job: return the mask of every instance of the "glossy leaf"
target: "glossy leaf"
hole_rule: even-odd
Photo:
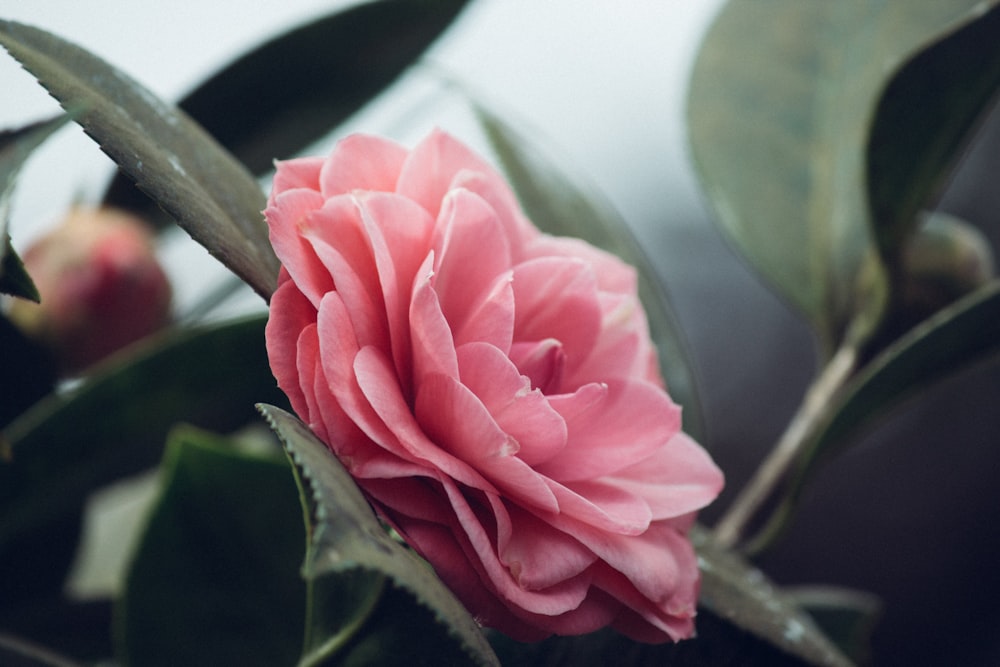
[[[108,360],[74,391],[45,399],[8,426],[0,439],[0,560],[0,602],[11,598],[10,590],[19,591],[33,582],[18,575],[17,562],[40,578],[47,565],[33,549],[39,544],[53,544],[44,558],[54,557],[55,543],[78,528],[78,515],[88,493],[118,478],[151,468],[159,461],[167,432],[179,420],[226,432],[253,420],[253,402],[262,399],[284,401],[271,375],[263,343],[264,318],[258,317],[213,328],[188,330],[148,340]]]
[[[687,347],[666,293],[649,259],[620,215],[592,189],[587,189],[570,179],[564,170],[558,168],[515,129],[481,106],[476,105],[477,115],[528,217],[541,229],[549,234],[578,237],[617,255],[637,269],[640,295],[659,354],[660,364],[672,397],[685,408],[684,417],[685,430],[696,437],[702,435],[703,427],[693,372]]]
[[[472,617],[434,574],[430,567],[410,550],[390,537],[343,466],[303,423],[290,414],[271,405],[258,406],[283,443],[295,470],[307,519],[308,548],[303,573],[311,589],[306,634],[306,652],[300,664],[388,665],[393,664],[462,664],[497,665],[496,657]],[[342,604],[345,594],[354,604]]]
[[[353,6],[292,30],[258,46],[212,76],[184,98],[178,106],[199,123],[254,174],[268,173],[275,159],[287,159],[332,130],[397,78],[451,23],[466,4],[466,0],[383,0]],[[148,201],[120,174],[105,195],[107,204],[142,210]]]
[[[897,262],[902,245],[918,224],[920,211],[930,206],[944,185],[979,121],[989,111],[1000,90],[1000,50],[997,45],[1000,34],[1000,4],[986,3],[975,7],[940,40],[911,57],[896,70],[880,97],[867,147],[867,175],[869,199],[876,227],[876,235],[883,257],[891,264]]]
[[[690,535],[698,552],[702,581],[699,603],[720,617],[812,665],[846,666],[852,664],[798,606],[760,572],[733,552],[721,549],[714,545],[707,531],[696,526]]]
[[[266,199],[251,174],[184,113],[166,104],[122,72],[83,49],[42,30],[14,22],[0,20],[0,43],[65,107],[83,107],[77,121],[126,174],[145,191],[195,239],[266,299],[274,289],[279,264],[268,242],[266,226],[261,213]]]
[[[293,664],[301,649],[306,591],[298,571],[304,547],[298,495],[287,463],[276,448],[271,457],[243,453],[230,441],[184,426],[171,434],[161,471],[163,488],[151,511],[128,572],[125,592],[116,613],[123,663],[135,665],[238,665],[267,667]]]
[[[55,132],[66,124],[72,115],[65,114],[49,120],[37,122],[17,130],[0,132],[0,292],[38,302],[40,298],[37,289],[11,245],[8,229],[10,202],[18,175],[27,160],[36,148]]]
[[[996,357],[1000,352],[1000,281],[993,282],[930,317],[886,348],[849,381],[827,407],[820,427],[809,444],[797,467],[778,491],[780,504],[768,521],[757,533],[754,548],[758,549],[772,541],[787,521],[805,484],[815,472],[820,462],[849,444],[858,435],[907,399],[917,395],[920,391],[973,365]]]
[[[865,173],[868,138],[876,107],[893,64],[907,58],[966,20],[982,3],[976,0],[898,2],[801,2],[797,0],[734,0],[723,8],[705,38],[694,67],[689,94],[688,115],[693,159],[720,223],[735,246],[814,326],[828,355],[845,338],[849,327],[861,317],[867,333],[879,318],[886,278],[878,260],[869,211]]]

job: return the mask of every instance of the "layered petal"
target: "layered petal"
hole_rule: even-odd
[[[696,559],[686,535],[698,511],[719,494],[723,476],[702,448],[680,431],[680,411],[664,390],[633,270],[614,256],[576,240],[543,235],[525,218],[510,188],[490,165],[449,135],[436,130],[411,151],[379,137],[356,135],[339,142],[328,158],[280,162],[265,214],[281,269],[265,334],[273,373],[297,412],[349,470],[381,516],[425,558],[480,622],[527,641],[612,627],[641,642],[673,641],[691,635],[699,580]]]

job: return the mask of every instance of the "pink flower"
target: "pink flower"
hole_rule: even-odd
[[[283,264],[265,336],[272,370],[296,411],[347,467],[380,514],[423,556],[480,622],[522,640],[586,633],[610,625],[638,641],[659,642],[691,636],[699,582],[696,557],[686,535],[696,513],[720,492],[723,477],[703,449],[680,431],[680,410],[665,393],[630,266],[578,240],[544,235],[525,218],[507,184],[487,163],[449,135],[435,131],[411,151],[384,139],[358,135],[342,140],[329,157],[279,162],[266,214],[274,247]]]
[[[12,303],[9,315],[26,333],[50,346],[63,372],[72,373],[98,361],[119,349],[164,327],[169,322],[172,288],[156,256],[153,236],[144,221],[126,212],[104,208],[76,208],[54,229],[29,247],[23,255],[23,261],[41,296],[40,305],[19,300]]]

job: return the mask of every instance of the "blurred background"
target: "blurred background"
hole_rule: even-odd
[[[814,369],[813,340],[801,320],[773,296],[730,249],[714,227],[688,158],[684,118],[687,80],[699,41],[722,2],[717,0],[582,3],[571,0],[476,0],[417,68],[336,134],[360,130],[389,134],[410,145],[435,124],[484,149],[486,144],[459,96],[442,83],[443,76],[469,87],[499,115],[520,127],[580,179],[599,189],[623,215],[648,251],[669,292],[694,361],[707,430],[706,443],[728,476],[727,493],[703,516],[710,524],[786,426]],[[875,592],[884,599],[885,612],[875,638],[876,665],[1000,664],[1000,568],[1000,504],[996,490],[1000,459],[1000,365],[995,362],[956,377],[909,405],[827,468],[805,498],[803,509],[787,536],[759,562],[770,576],[786,584],[836,584]],[[0,16],[37,25],[93,51],[168,101],[176,100],[242,52],[277,33],[351,3],[313,0],[136,3],[123,0],[4,0]],[[115,169],[91,140],[73,125],[45,144],[23,172],[13,205],[10,232],[18,249],[56,222],[71,203],[97,203]],[[986,229],[997,248],[1000,204],[995,175],[1000,149],[1000,122],[989,122],[941,206]],[[183,314],[210,282],[222,280],[226,271],[180,232],[165,239],[162,250],[175,286],[177,312]],[[0,128],[11,128],[55,114],[58,105],[11,58],[0,57]],[[249,292],[229,301],[217,317],[265,307]]]

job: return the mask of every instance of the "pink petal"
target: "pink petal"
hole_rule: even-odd
[[[499,189],[505,187],[503,180],[490,165],[463,144],[441,130],[434,130],[412,150],[402,169],[397,186],[397,192],[419,203],[434,217],[438,216],[443,201],[447,192],[454,187],[453,180],[462,171],[478,172],[489,178],[495,179],[495,187]]]
[[[541,235],[534,239],[529,246],[526,254],[528,258],[543,257],[559,257],[581,259],[593,267],[597,280],[598,290],[625,295],[635,295],[637,291],[637,277],[636,270],[613,254],[593,246],[578,238]]]
[[[521,373],[530,379],[531,385],[546,394],[557,393],[562,385],[564,374],[566,356],[561,343],[557,339],[550,338],[539,341],[521,342],[515,343],[511,346],[510,359],[514,362]]]
[[[512,343],[516,310],[512,283],[513,275],[511,271],[507,271],[495,278],[493,283],[463,318],[458,326],[452,324],[454,340],[456,345],[474,342],[483,342],[504,350],[510,349]]]
[[[275,161],[275,173],[272,183],[272,190],[269,200],[269,205],[273,203],[273,199],[277,194],[296,189],[304,189],[319,192],[319,175],[325,159],[321,157],[304,157],[290,160]]]
[[[563,524],[561,519],[552,519],[554,525],[571,528],[575,525],[586,525],[604,532],[625,535],[639,535],[648,528],[652,515],[648,504],[641,498],[621,490],[611,485],[597,482],[579,482],[567,487],[549,479],[549,485],[559,504],[560,517],[565,517],[575,523]],[[573,529],[567,531],[575,534]]]
[[[321,384],[326,381],[322,376],[322,371],[317,369],[320,364],[317,327],[315,321],[302,330],[297,341],[296,348],[298,353],[296,362],[299,382],[305,396],[306,404],[305,410],[295,411],[319,439],[325,443],[329,443],[329,435],[320,411],[319,403],[329,395],[328,390]],[[317,394],[317,388],[321,393]]]
[[[517,265],[514,269],[513,286],[516,306],[514,341],[539,341],[552,338],[561,342],[566,356],[567,375],[587,358],[599,334],[602,316],[597,297],[595,278],[592,269],[582,261],[559,258],[540,258]]]
[[[499,596],[510,603],[530,612],[547,615],[561,614],[578,607],[586,597],[590,582],[590,575],[586,572],[538,592],[523,589],[516,582],[509,571],[500,561],[494,544],[487,533],[482,522],[473,510],[468,501],[451,480],[446,479],[442,482],[454,509],[457,524],[451,527],[460,534],[465,533],[461,541],[465,546],[467,557],[476,559],[481,563],[490,583],[495,587]],[[502,512],[501,502],[496,495],[487,493],[486,497],[494,513]]]
[[[466,387],[451,377],[435,374],[426,376],[418,389],[415,411],[419,422],[425,434],[441,447],[472,466],[503,491],[504,496],[516,502],[550,512],[558,511],[558,505],[546,482],[521,460],[516,457],[518,442],[501,430],[481,401]]]
[[[624,612],[614,624],[616,629],[631,637],[643,641],[663,642],[669,638],[674,641],[692,636],[700,578],[696,556],[689,540],[672,529],[654,524],[650,529],[656,533],[649,540],[654,549],[639,558],[650,558],[645,563],[646,573],[636,572],[634,568],[617,568],[614,562],[608,562],[606,567],[595,568],[595,584],[623,602]],[[643,581],[652,573],[669,573],[670,577],[654,587],[652,596],[647,589],[649,584]],[[654,628],[660,632],[651,632],[650,628]]]
[[[580,481],[611,474],[645,460],[670,440],[680,427],[680,410],[662,389],[648,383],[613,380],[607,383],[608,391],[603,399],[584,412],[573,415],[563,413],[569,430],[567,447],[555,457],[538,467],[540,473],[562,482]],[[551,399],[552,406],[561,412],[565,402]]]
[[[684,516],[704,507],[714,500],[724,485],[724,476],[704,449],[683,432],[679,432],[670,439],[667,445],[658,450],[649,458],[631,467],[618,471],[609,482],[619,488],[642,498],[649,503],[655,520]]]
[[[311,244],[316,256],[333,279],[336,290],[347,308],[359,346],[376,345],[388,349],[389,345],[387,317],[383,295],[368,235],[355,200],[349,195],[329,199],[322,210],[315,215],[302,234]]]
[[[270,241],[285,270],[303,293],[308,297],[314,308],[318,308],[321,297],[333,287],[333,282],[328,272],[316,257],[311,247],[301,236],[301,229],[313,215],[324,203],[323,198],[316,192],[302,189],[283,192],[275,197],[264,213],[269,225],[269,235]]]
[[[416,274],[427,254],[433,222],[424,210],[412,202],[396,195],[376,193],[358,193],[355,197],[371,245],[383,298],[394,362],[400,377],[409,378],[412,374],[410,333],[408,318],[410,298]]]
[[[320,189],[325,198],[358,190],[389,192],[395,191],[398,177],[409,152],[405,148],[387,139],[375,136],[360,134],[354,134],[340,140],[323,165],[320,177]]]
[[[567,442],[567,428],[562,416],[550,406],[546,397],[539,390],[532,390],[528,381],[499,349],[486,343],[469,343],[457,349],[461,381],[484,405],[501,430],[518,442],[518,458],[532,466],[549,459],[564,448]]]
[[[426,375],[436,373],[458,378],[457,359],[455,353],[455,345],[450,327],[442,311],[433,283],[434,276],[432,266],[434,255],[432,250],[419,269],[415,280],[409,315],[411,337],[413,349],[413,384],[418,387]]]
[[[596,560],[597,556],[572,536],[557,529],[534,514],[514,506],[509,508],[512,530],[499,542],[498,549],[501,561],[507,566],[518,585],[527,590],[543,590],[580,574]]]
[[[359,385],[354,368],[356,360],[361,353],[351,320],[343,300],[337,292],[330,292],[323,300],[318,317],[317,326],[323,375],[332,398],[348,417],[366,436],[365,440],[343,443],[344,456],[361,457],[356,450],[361,447],[381,448],[403,461],[416,462],[426,465],[426,461],[413,456],[398,440],[373,407]],[[370,454],[367,458],[372,459],[377,454]]]
[[[511,266],[507,240],[496,213],[483,199],[465,189],[448,192],[439,214],[432,241],[436,259],[434,268],[436,275],[434,286],[446,318],[455,331],[461,330],[472,316],[480,310],[480,305],[493,291],[497,278],[507,274]]]
[[[451,183],[451,188],[469,190],[485,200],[496,213],[504,229],[504,236],[509,240],[511,261],[518,264],[526,259],[523,248],[539,237],[540,233],[522,213],[516,197],[502,177],[492,170],[488,171],[459,171]]]
[[[301,331],[316,321],[316,310],[292,282],[287,281],[280,284],[271,298],[269,318],[265,327],[265,342],[271,370],[277,381],[279,386],[289,399],[293,409],[300,415],[308,415],[308,410],[304,387],[300,384],[298,365],[298,347],[291,341],[298,341]]]
[[[388,441],[393,448],[399,447],[398,455],[408,460],[425,464],[454,480],[473,488],[495,492],[496,488],[471,466],[439,446],[428,438],[414,416],[403,395],[391,364],[382,352],[372,347],[361,348],[354,359],[354,375],[356,383],[374,416],[379,420],[381,428],[393,437]],[[385,434],[375,440],[382,443]]]
[[[639,594],[656,605],[679,604],[673,599],[679,588],[687,583],[692,575],[697,576],[697,564],[690,561],[691,548],[685,537],[666,525],[654,523],[641,535],[622,535],[580,524],[574,526],[570,520],[563,527],[613,570],[623,574]],[[608,590],[617,597],[626,593],[621,590]]]

